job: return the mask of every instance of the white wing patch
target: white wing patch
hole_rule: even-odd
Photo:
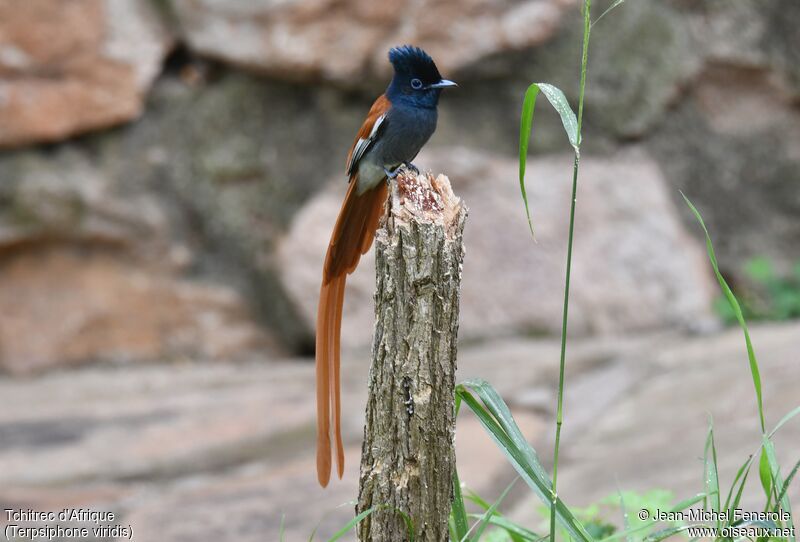
[[[386,112],[377,118],[367,139],[359,138],[355,145],[349,162],[348,162],[346,171],[347,175],[351,175],[354,169],[364,154],[375,139],[379,129],[386,117]]]

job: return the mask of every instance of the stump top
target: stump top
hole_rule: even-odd
[[[464,207],[462,200],[453,193],[448,177],[442,174],[435,176],[429,172],[422,172],[415,174],[404,167],[398,173],[392,185],[392,191],[389,201],[389,214],[394,221],[404,224],[414,222],[431,223],[444,226],[449,234],[455,230],[459,220],[459,216]]]

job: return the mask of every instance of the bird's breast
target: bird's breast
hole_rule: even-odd
[[[436,109],[423,108],[406,106],[394,106],[387,116],[386,127],[380,139],[377,151],[385,164],[400,163],[413,160],[434,132],[436,128],[437,118],[437,113]]]
[[[362,158],[359,163],[359,171],[358,190],[360,194],[374,187],[385,178],[384,168],[391,170],[403,163],[412,161],[435,131],[437,122],[437,110],[433,109],[394,105],[384,122],[385,126],[375,142]]]

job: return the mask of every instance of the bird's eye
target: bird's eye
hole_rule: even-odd
[[[417,78],[413,78],[410,83],[412,88],[416,90],[418,90],[422,88],[423,84],[421,80]]]

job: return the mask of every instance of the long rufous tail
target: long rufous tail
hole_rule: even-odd
[[[344,454],[341,434],[340,375],[340,338],[342,314],[346,278],[357,266],[361,256],[369,249],[373,241],[386,197],[387,187],[384,182],[362,194],[357,193],[357,177],[353,176],[333,231],[326,255],[318,309],[316,335],[317,446],[317,471],[319,483],[325,488],[330,480],[332,456],[330,434],[330,425],[333,420],[336,443],[337,470],[339,478],[344,474]]]

